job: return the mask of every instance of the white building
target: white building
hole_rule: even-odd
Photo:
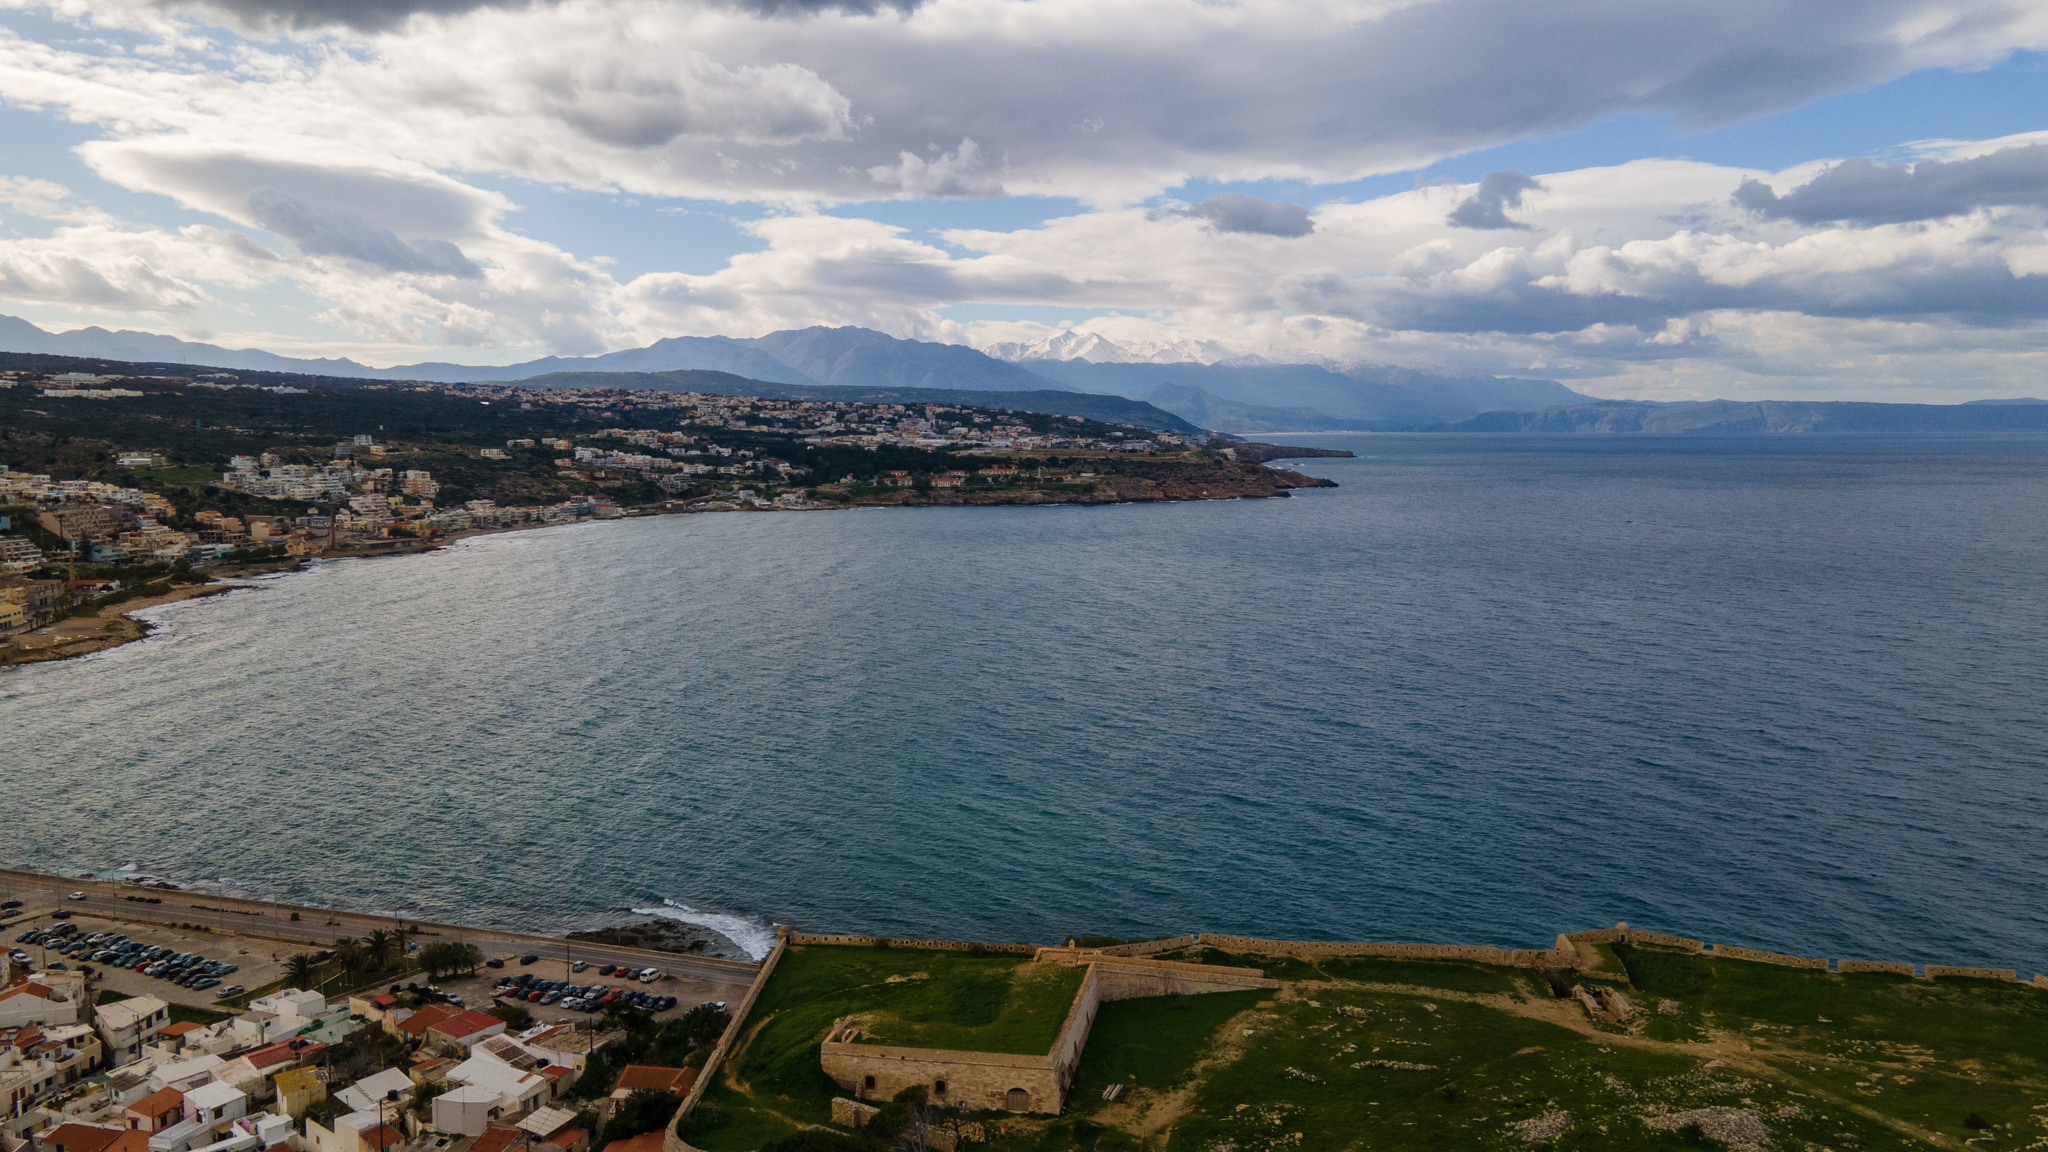
[[[446,1074],[447,1083],[458,1086],[433,1099],[433,1125],[437,1130],[478,1136],[490,1121],[525,1113],[540,1105],[549,1095],[549,1081],[537,1073],[521,1070],[489,1055],[478,1054],[467,1059]]]
[[[32,979],[0,992],[0,1028],[12,1028],[27,1024],[49,1025],[72,1024],[78,1022],[80,1014],[80,1002],[47,984]]]
[[[105,1055],[108,1066],[115,1067],[134,1061],[151,1041],[158,1030],[168,1023],[168,1005],[156,996],[146,995],[99,1006],[96,1011],[97,1026],[105,1045]]]
[[[405,1072],[395,1069],[387,1069],[358,1081],[336,1093],[335,1098],[353,1112],[375,1112],[380,1101],[385,1103],[387,1116],[395,1110],[390,1106],[394,1103],[402,1105],[410,1101],[417,1087]]]

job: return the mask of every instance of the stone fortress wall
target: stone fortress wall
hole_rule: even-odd
[[[698,1152],[676,1134],[677,1124],[695,1108],[743,1032],[753,1005],[789,944],[816,944],[1029,954],[1039,961],[1084,964],[1090,969],[1051,1050],[1044,1057],[850,1044],[834,1035],[823,1046],[825,1070],[860,1095],[886,1100],[909,1085],[944,1080],[949,1098],[972,1107],[1009,1109],[1020,1102],[1011,1090],[1023,1089],[1022,1111],[1045,1111],[1041,1103],[1064,1099],[1100,1003],[1130,998],[1279,987],[1259,970],[1151,960],[1150,955],[1192,947],[1212,947],[1226,952],[1306,959],[1366,957],[1465,962],[1602,975],[1603,957],[1588,945],[1626,943],[1839,974],[1886,973],[1920,979],[1967,978],[2019,982],[2014,969],[1809,957],[1745,948],[1635,929],[1622,922],[1610,928],[1559,935],[1551,949],[1502,949],[1490,946],[1371,942],[1284,941],[1225,934],[1191,934],[1095,949],[796,932],[784,926],[773,949],[665,1132],[662,1152]],[[2048,974],[2036,974],[2030,984],[2048,991]]]
[[[923,1085],[936,1100],[972,1109],[1058,1113],[1073,1082],[1100,1004],[1146,997],[1279,988],[1256,969],[1177,963],[1126,956],[1109,957],[1089,948],[1034,948],[1034,962],[1078,965],[1088,970],[1051,1047],[1044,1055],[1018,1055],[861,1044],[843,1021],[820,1047],[823,1070],[858,1099],[889,1100],[908,1087]]]

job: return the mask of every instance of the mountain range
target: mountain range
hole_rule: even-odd
[[[18,318],[0,317],[0,351],[209,366],[229,370],[304,372],[334,377],[439,382],[508,382],[559,373],[650,373],[708,370],[785,386],[1027,393],[1062,391],[1145,399],[1194,424],[1222,431],[1421,428],[1501,409],[1529,410],[1588,399],[1554,382],[1440,375],[1401,368],[1279,364],[1243,358],[1220,360],[1229,350],[1208,342],[1124,346],[1092,333],[1065,332],[1032,344],[1000,347],[1021,357],[1014,362],[967,346],[900,339],[857,327],[791,329],[755,338],[673,337],[639,348],[586,357],[548,357],[508,366],[483,367],[425,362],[377,370],[347,359],[295,359],[256,349],[230,349],[155,334],[93,327],[53,334]],[[1148,358],[1186,356],[1170,363]]]

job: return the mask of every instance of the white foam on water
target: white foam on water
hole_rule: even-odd
[[[633,913],[661,917],[710,929],[724,936],[745,951],[753,961],[763,960],[773,948],[776,938],[775,925],[738,915],[701,911],[681,902],[665,899],[661,907],[633,908]]]

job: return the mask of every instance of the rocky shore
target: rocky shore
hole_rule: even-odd
[[[711,929],[666,918],[649,916],[623,924],[567,933],[567,937],[572,940],[657,951],[707,956],[749,962],[753,959],[746,951],[725,936]]]

